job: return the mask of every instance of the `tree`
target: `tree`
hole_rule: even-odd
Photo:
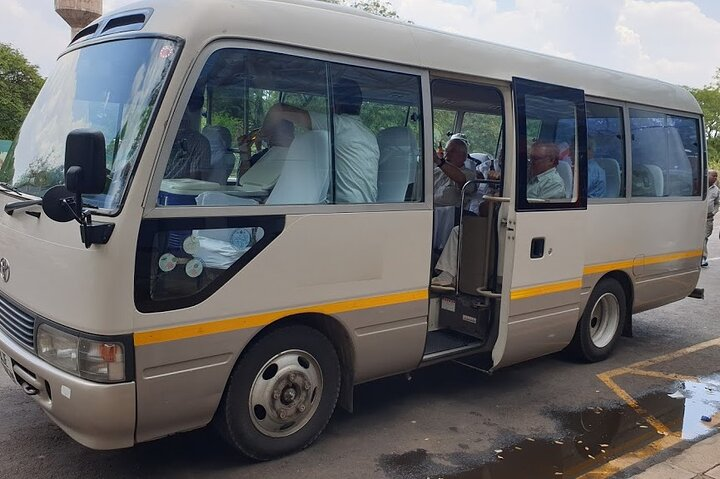
[[[37,66],[30,64],[23,54],[8,44],[0,43],[0,139],[14,139],[29,109],[40,90],[44,82],[43,78],[39,75]]]
[[[388,18],[399,18],[399,16],[392,6],[389,1],[385,0],[323,0],[329,3],[349,6],[363,10],[370,13]]]
[[[690,89],[703,110],[707,138],[709,163],[713,169],[720,169],[720,67],[716,72],[712,82],[701,89]]]

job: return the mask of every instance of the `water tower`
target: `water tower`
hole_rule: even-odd
[[[73,38],[80,30],[99,17],[102,13],[102,0],[54,0],[55,11],[71,26],[71,38]]]

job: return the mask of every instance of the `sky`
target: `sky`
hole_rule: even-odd
[[[392,5],[402,18],[420,25],[591,64],[637,74],[692,87],[702,87],[710,83],[720,63],[720,0],[391,0]],[[0,0],[0,42],[9,43],[24,53],[31,63],[38,65],[43,77],[51,73],[55,59],[67,44],[70,36],[69,28],[54,11],[53,0]],[[104,0],[104,12],[129,4],[134,0]]]

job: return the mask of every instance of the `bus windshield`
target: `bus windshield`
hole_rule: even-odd
[[[103,194],[83,197],[87,206],[114,212],[120,207],[152,116],[176,55],[176,43],[166,39],[136,38],[97,44],[69,52],[60,58],[52,75],[46,82],[22,126],[15,143],[0,171],[0,180],[29,195],[40,196],[51,187],[64,182],[64,166],[65,144],[68,133],[79,128],[89,128],[101,131],[105,138],[107,182]]]

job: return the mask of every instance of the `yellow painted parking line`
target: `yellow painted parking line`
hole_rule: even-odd
[[[682,441],[680,435],[674,434],[664,437],[636,451],[631,452],[608,462],[598,468],[583,475],[579,476],[579,479],[604,479],[612,476],[660,452],[676,445]]]
[[[669,448],[674,446],[682,441],[681,433],[672,433],[669,428],[656,418],[650,414],[628,393],[615,382],[614,378],[625,375],[635,375],[660,378],[675,381],[697,381],[696,377],[650,370],[646,368],[713,347],[720,347],[720,337],[666,354],[598,374],[596,377],[659,432],[663,437],[640,449],[626,454],[610,461],[580,477],[584,479],[605,479],[637,463]]]
[[[609,377],[602,373],[597,376],[604,383],[619,397],[624,401],[643,418],[656,429],[658,433],[665,435],[670,435],[670,430],[661,422],[644,409],[636,400]]]
[[[650,377],[665,379],[672,381],[698,381],[698,377],[669,373],[662,373],[664,372],[645,370],[633,369],[628,371],[628,374]]]

